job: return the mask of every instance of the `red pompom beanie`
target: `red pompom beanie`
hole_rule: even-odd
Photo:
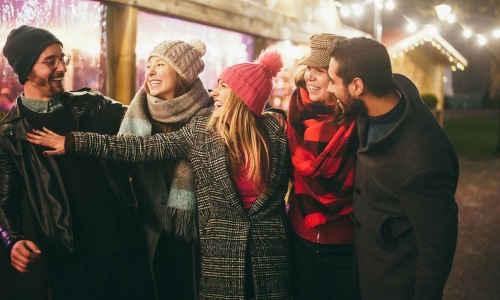
[[[284,65],[280,54],[275,51],[264,50],[254,62],[244,63],[238,64],[225,68],[220,75],[218,79],[226,83],[244,102],[255,115],[260,116],[264,109],[266,103],[270,96],[273,87],[272,80],[278,73]]]

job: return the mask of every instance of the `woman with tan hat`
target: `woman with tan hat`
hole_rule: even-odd
[[[290,251],[288,223],[286,219],[284,200],[288,185],[287,165],[288,161],[286,136],[275,117],[262,113],[272,90],[272,80],[283,66],[281,56],[276,52],[264,51],[255,62],[237,64],[224,69],[218,80],[218,86],[212,93],[215,108],[211,116],[196,117],[187,125],[178,131],[141,137],[129,135],[113,136],[75,132],[64,137],[47,130],[30,133],[28,138],[32,143],[49,147],[56,150],[46,151],[46,155],[59,155],[70,152],[129,161],[149,161],[173,158],[190,160],[192,166],[197,200],[201,257],[201,273],[199,299],[290,299]]]
[[[292,239],[293,300],[317,299],[342,300],[359,299],[357,288],[353,288],[353,259],[354,223],[351,219],[355,157],[358,144],[354,120],[346,119],[341,116],[341,111],[327,90],[330,79],[328,75],[328,68],[330,61],[328,50],[336,42],[346,38],[337,35],[323,33],[310,36],[310,53],[300,61],[295,80],[297,87],[290,99],[287,132],[293,167],[293,184],[288,201],[289,207],[288,216],[293,230]]]

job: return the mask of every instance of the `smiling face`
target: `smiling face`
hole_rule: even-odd
[[[211,93],[212,98],[213,96],[214,102],[214,107],[213,116],[216,118],[220,117],[222,109],[224,105],[230,97],[232,90],[224,81],[220,80],[219,79],[218,85]]]
[[[309,98],[312,102],[321,103],[325,103],[330,96],[327,90],[329,82],[328,69],[326,68],[321,68],[308,66],[304,74],[304,79],[307,86],[308,94],[309,94]]]
[[[145,76],[146,80],[146,84],[149,90],[149,94],[158,98],[166,100],[169,99],[173,99],[175,96],[175,92],[176,80],[178,75],[174,68],[173,68],[164,60],[156,56],[152,56],[148,61],[147,66],[147,70]]]
[[[52,59],[61,59],[64,55],[62,47],[58,42],[50,45],[42,52],[30,71],[24,84],[24,88],[25,96],[32,99],[47,101],[51,100],[55,95],[64,93],[63,81],[65,72],[67,71],[66,65],[62,62],[58,63],[56,68],[52,70],[44,63]]]
[[[347,106],[347,102],[349,98],[352,98],[348,91],[347,87],[344,83],[343,79],[338,76],[337,75],[338,64],[332,57],[328,71],[329,81],[328,87],[327,91],[333,95],[343,112],[345,112],[345,106]]]
[[[328,92],[332,94],[336,100],[344,115],[345,116],[349,117],[353,116],[357,114],[366,114],[366,106],[364,101],[355,96],[354,92],[356,87],[355,86],[354,81],[347,84],[344,83],[344,80],[337,75],[339,66],[339,63],[332,57],[329,67],[328,72],[330,79],[328,86]]]

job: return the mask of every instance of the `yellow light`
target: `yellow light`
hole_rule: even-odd
[[[385,8],[388,10],[394,10],[395,6],[395,2],[391,0],[387,1],[385,3]]]
[[[452,9],[450,5],[444,4],[439,5],[435,6],[435,10],[439,20],[443,21],[446,20],[451,13]]]
[[[484,46],[487,42],[487,40],[484,36],[480,35],[477,35],[477,41],[480,46]]]
[[[499,39],[500,37],[500,29],[495,29],[493,32],[493,34],[494,38]]]
[[[417,27],[415,23],[411,22],[409,22],[406,27],[408,31],[412,33],[416,31]]]
[[[469,38],[472,37],[472,33],[473,34],[471,30],[466,28],[465,28],[463,32],[463,34],[465,38]]]

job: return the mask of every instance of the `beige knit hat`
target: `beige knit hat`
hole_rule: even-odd
[[[309,39],[310,53],[305,57],[299,61],[298,65],[305,65],[313,67],[328,68],[331,58],[329,53],[330,47],[335,43],[346,39],[348,38],[339,35],[324,33],[312,35]]]
[[[187,80],[189,83],[193,83],[198,76],[204,69],[204,63],[201,58],[206,53],[206,47],[203,41],[197,39],[187,42],[178,40],[164,41],[157,45],[148,56],[148,61],[153,55],[164,60],[172,66],[180,76]]]

